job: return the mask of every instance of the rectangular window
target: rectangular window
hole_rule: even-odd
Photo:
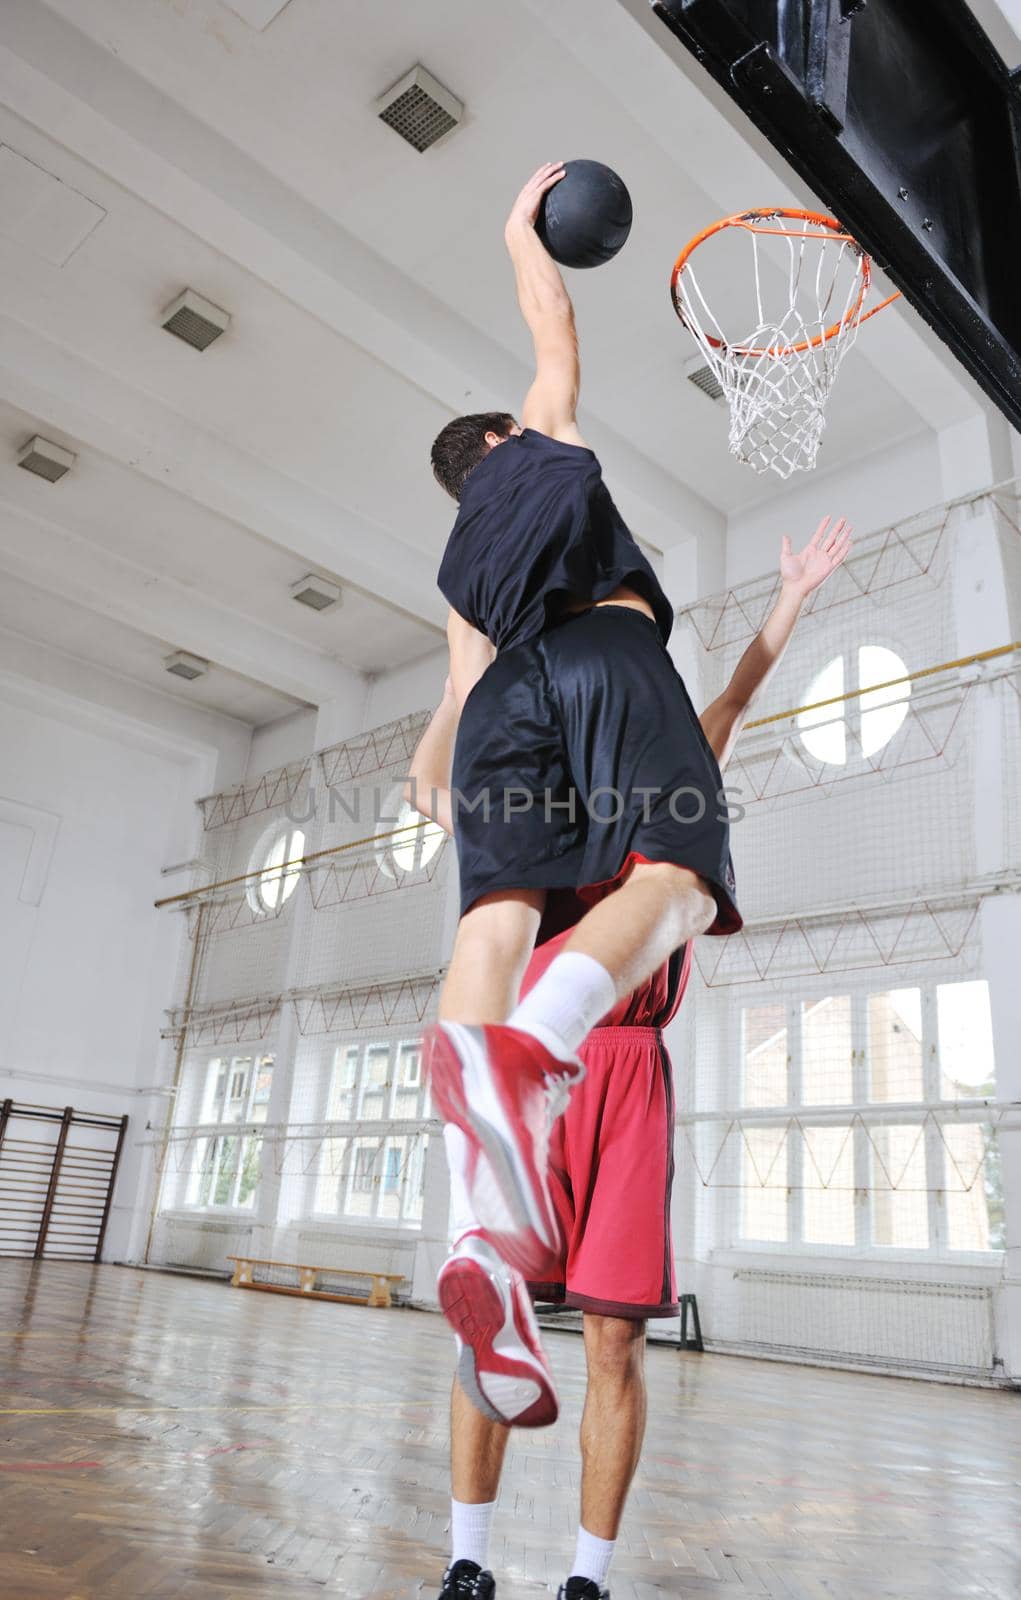
[[[949,1248],[953,1250],[976,1251],[1005,1248],[1003,1192],[999,1152],[993,1140],[990,1125],[973,1123],[965,1125],[946,1125],[941,1130],[945,1188],[946,1223]]]
[[[274,1057],[269,1054],[259,1057],[212,1058],[207,1062],[202,1104],[202,1124],[211,1129],[208,1135],[197,1142],[198,1158],[196,1169],[190,1177],[185,1204],[198,1206],[252,1209],[258,1188],[262,1156],[262,1134],[241,1132],[217,1134],[215,1128],[266,1123],[272,1083]]]
[[[995,1072],[988,984],[983,980],[938,985],[936,993],[939,1034],[939,1055],[942,1078],[941,1093],[944,1099],[991,1098],[995,1096]]]
[[[849,1125],[819,1127],[805,1126],[803,1136],[803,1189],[802,1236],[806,1243],[855,1246],[854,1129]]]
[[[831,1105],[851,1103],[853,1099],[851,1018],[851,996],[842,995],[802,1004],[802,1027],[801,1102],[806,1105]]]
[[[917,987],[870,995],[868,999],[868,1023],[869,1099],[880,1102],[907,1102],[924,1100],[921,992]]]
[[[742,1165],[743,1233],[745,1238],[769,1242],[786,1242],[788,1235],[788,1147],[785,1127],[746,1128],[742,1143]]]
[[[331,1122],[346,1122],[354,1120],[360,1057],[358,1046],[339,1046],[334,1055],[326,1119]]]
[[[375,1121],[384,1119],[388,1114],[388,1092],[390,1085],[390,1046],[386,1044],[368,1046],[362,1077],[362,1088],[357,1118],[361,1121]]]
[[[396,1224],[421,1223],[425,1156],[428,1136],[423,1128],[408,1127],[408,1131],[391,1135],[357,1130],[366,1123],[404,1125],[423,1122],[428,1116],[428,1090],[423,1078],[420,1039],[340,1045],[335,1051],[330,1068],[327,1119],[333,1125],[349,1124],[350,1133],[340,1127],[323,1142],[318,1162],[314,1203],[316,1212],[344,1217],[387,1220]]]
[[[786,1007],[782,1003],[748,1008],[744,1011],[743,1104],[750,1107],[773,1107],[786,1105],[790,1098],[788,1085],[789,1051]]]
[[[928,1191],[926,1171],[925,1132],[923,1122],[919,1122],[901,1126],[874,1126],[869,1131],[871,1147],[872,1243],[878,1247],[926,1251],[929,1246]]]
[[[946,1254],[1004,1249],[1004,1211],[998,1145],[983,1109],[959,1103],[996,1098],[996,1081],[988,984],[980,980],[892,988],[746,1007],[741,1016],[739,1112],[725,1140],[740,1141],[740,1154],[717,1163],[723,1185],[736,1183],[740,1190],[738,1237],[749,1242],[809,1249]]]

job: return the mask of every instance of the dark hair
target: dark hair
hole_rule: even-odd
[[[471,471],[483,460],[488,452],[485,440],[486,432],[493,432],[506,439],[516,424],[513,416],[506,413],[488,412],[462,416],[448,423],[435,439],[431,451],[431,461],[434,474],[441,486],[456,500],[460,499],[464,484]]]

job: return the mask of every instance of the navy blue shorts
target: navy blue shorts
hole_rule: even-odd
[[[465,701],[453,760],[454,822],[459,864],[462,915],[483,895],[509,889],[583,889],[595,896],[616,884],[636,860],[673,863],[698,873],[716,896],[717,915],[709,933],[730,934],[741,928],[729,842],[729,820],[719,769],[679,675],[650,618],[632,608],[603,605],[571,617],[538,636],[499,653]]]

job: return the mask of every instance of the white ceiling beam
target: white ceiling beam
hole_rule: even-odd
[[[317,704],[364,685],[364,675],[295,640],[201,595],[196,589],[114,555],[41,514],[31,512],[8,500],[0,517],[0,571],[154,638],[154,653],[160,648],[158,640],[205,658],[253,682],[267,685],[297,700]]]
[[[23,119],[169,217],[457,413],[470,389],[475,404],[518,404],[532,377],[526,365],[348,232],[341,225],[62,18],[32,0],[5,0],[3,46],[0,52],[0,97]],[[662,549],[691,537],[697,527],[722,538],[726,521],[718,510],[632,445],[591,411],[585,413],[586,432],[643,536]]]
[[[434,564],[424,553],[224,439],[213,436],[153,396],[145,394],[9,316],[0,315],[0,398],[66,436],[193,502],[236,523],[275,546],[294,554],[298,562],[337,572],[350,583],[439,628],[445,621],[445,605],[435,588]]]

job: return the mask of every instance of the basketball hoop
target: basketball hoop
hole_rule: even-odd
[[[872,260],[834,218],[802,209],[752,210],[714,222],[689,242],[676,261],[670,285],[676,314],[697,341],[730,406],[730,452],[759,472],[771,469],[783,478],[814,466],[825,423],[825,404],[841,363],[854,342],[860,325],[899,296],[894,294],[866,311],[865,302],[872,284]],[[729,319],[738,325],[726,332],[710,306],[696,276],[693,259],[696,249],[716,241],[700,259],[700,270],[716,267],[715,277],[747,280],[747,266],[720,245],[744,239],[750,241],[753,273],[752,292]]]

